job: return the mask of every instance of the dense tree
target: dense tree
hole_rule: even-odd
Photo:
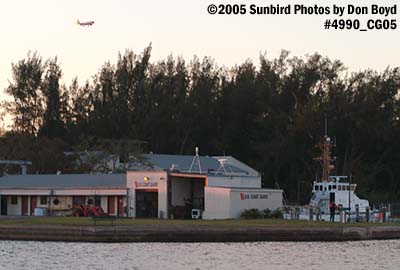
[[[247,61],[232,68],[220,68],[210,56],[200,60],[196,56],[188,64],[180,57],[175,58],[171,55],[155,64],[150,62],[151,44],[141,54],[135,54],[131,49],[118,56],[116,64],[106,62],[92,80],[80,85],[75,78],[68,87],[60,84],[62,72],[56,58],[48,60],[45,65],[37,54],[28,54],[28,58],[12,65],[13,80],[5,91],[14,101],[3,104],[3,108],[14,118],[13,132],[1,135],[0,158],[30,159],[35,162],[32,170],[40,172],[69,171],[85,171],[91,168],[70,163],[62,158],[62,149],[79,151],[88,150],[107,155],[114,153],[126,160],[131,160],[129,153],[144,149],[152,152],[178,154],[193,154],[195,146],[200,146],[200,154],[217,155],[232,155],[261,171],[264,186],[271,187],[278,185],[283,188],[290,199],[295,200],[300,196],[301,202],[306,202],[312,182],[320,174],[318,164],[312,159],[320,154],[315,146],[324,133],[324,117],[328,119],[329,135],[338,143],[334,153],[336,157],[335,173],[341,175],[352,175],[353,181],[359,184],[361,194],[373,201],[397,201],[400,194],[400,145],[396,140],[400,134],[400,105],[398,95],[400,87],[400,72],[399,68],[387,69],[381,73],[369,70],[349,74],[342,63],[317,54],[309,55],[303,58],[290,56],[289,52],[283,51],[278,58],[271,60],[261,54],[259,65]]]
[[[45,109],[43,119],[43,123],[39,131],[40,135],[49,137],[50,138],[63,138],[64,134],[64,123],[62,120],[62,108],[66,106],[61,103],[66,102],[66,100],[61,99],[62,95],[61,91],[60,80],[62,75],[62,71],[57,63],[57,58],[49,60],[46,64],[46,72],[42,83],[41,90],[45,105]]]
[[[31,134],[23,133],[17,133],[9,132],[0,138],[0,159],[17,160],[28,160],[32,161],[32,166],[29,166],[28,173],[51,173],[53,174],[59,171],[67,173],[73,170],[72,161],[68,157],[64,155],[64,150],[66,147],[65,143],[60,139],[50,139],[46,137],[39,138]],[[0,172],[13,173],[20,173],[20,167],[2,165],[0,168]]]
[[[5,93],[9,95],[13,98],[13,102],[6,102],[5,105],[6,111],[13,116],[13,128],[15,131],[36,134],[42,123],[43,107],[43,100],[40,88],[42,81],[42,77],[44,70],[42,59],[37,53],[28,53],[27,59],[21,60],[16,64],[12,64],[12,70],[13,82],[5,89]]]

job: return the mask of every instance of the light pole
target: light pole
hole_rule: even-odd
[[[352,178],[352,174],[350,173],[349,181],[348,194],[348,212],[349,210],[348,215],[348,222],[350,222],[351,204],[351,186]]]
[[[304,185],[305,181],[298,181],[297,197],[297,202],[299,206],[300,204],[300,184],[303,183]]]

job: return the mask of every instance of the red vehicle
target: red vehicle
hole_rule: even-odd
[[[101,207],[97,206],[83,205],[81,205],[73,211],[72,215],[78,217],[80,217],[85,216],[83,217],[91,216],[89,217],[96,216],[107,216],[107,215]]]

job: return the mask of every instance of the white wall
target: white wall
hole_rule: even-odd
[[[127,193],[127,201],[128,217],[135,217],[136,213],[135,210],[136,198],[135,189],[131,188],[128,188]]]
[[[239,218],[243,210],[255,208],[261,211],[267,209],[274,210],[282,207],[282,190],[262,189],[255,189],[257,190],[249,189],[231,189],[230,196],[230,205],[231,203],[230,214],[231,218]]]
[[[51,211],[60,211],[73,210],[72,206],[73,206],[73,196],[47,196],[47,200],[50,201],[50,207]],[[18,204],[14,205],[11,204],[11,194],[7,198],[7,215],[15,215],[20,216],[22,209],[22,200],[21,196],[17,196],[18,200]],[[28,198],[28,209],[30,214],[31,206],[31,197],[37,197],[37,207],[42,207],[49,208],[49,203],[41,204],[40,197],[35,195]],[[101,206],[106,213],[108,209],[108,196],[101,196]],[[117,209],[118,205],[117,196],[115,196],[114,204],[115,214],[117,214]],[[94,200],[94,196],[85,196],[85,203],[90,198]],[[59,201],[59,205],[55,205],[53,202],[56,197]],[[126,206],[126,199],[124,196],[123,201],[123,205]],[[1,195],[4,196],[6,195]],[[67,213],[69,212],[64,212]]]
[[[8,196],[7,199],[7,215],[11,215],[10,216],[16,215],[20,216],[22,211],[21,207],[22,205],[22,201],[21,196],[17,196],[18,202],[17,200],[17,204],[11,204],[11,196]]]
[[[104,212],[107,213],[108,207],[108,196],[101,196],[101,205],[100,205]]]
[[[205,209],[203,213],[203,219],[226,219],[230,218],[230,189],[226,188],[205,187]]]
[[[212,176],[208,176],[208,186],[213,187],[220,187],[245,188],[261,188],[261,177],[259,176],[214,176],[210,175]]]
[[[70,196],[51,196],[49,197],[50,201],[50,207],[52,211],[57,210],[68,210],[72,209],[72,197]],[[54,204],[54,200],[56,199],[60,202],[56,205]]]
[[[168,207],[167,185],[167,180],[168,182],[166,171],[162,179],[166,179],[165,180],[161,180],[159,181],[158,190],[158,217],[160,218],[167,219],[168,217],[167,209]]]
[[[216,187],[205,187],[205,210],[203,214],[203,219],[217,219],[240,218],[241,213],[246,209],[256,208],[260,210],[268,209],[273,210],[282,207],[282,190],[264,189],[235,189]]]

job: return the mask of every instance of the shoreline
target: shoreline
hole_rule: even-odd
[[[326,226],[322,227],[316,226],[304,226],[300,227],[286,226],[256,226],[252,227],[242,226],[196,226],[174,225],[109,225],[87,226],[43,225],[30,225],[26,226],[6,225],[0,225],[0,240],[45,241],[86,242],[107,242],[111,243],[126,242],[246,242],[269,241],[342,241],[377,240],[400,239],[400,226],[347,226],[335,227]]]

